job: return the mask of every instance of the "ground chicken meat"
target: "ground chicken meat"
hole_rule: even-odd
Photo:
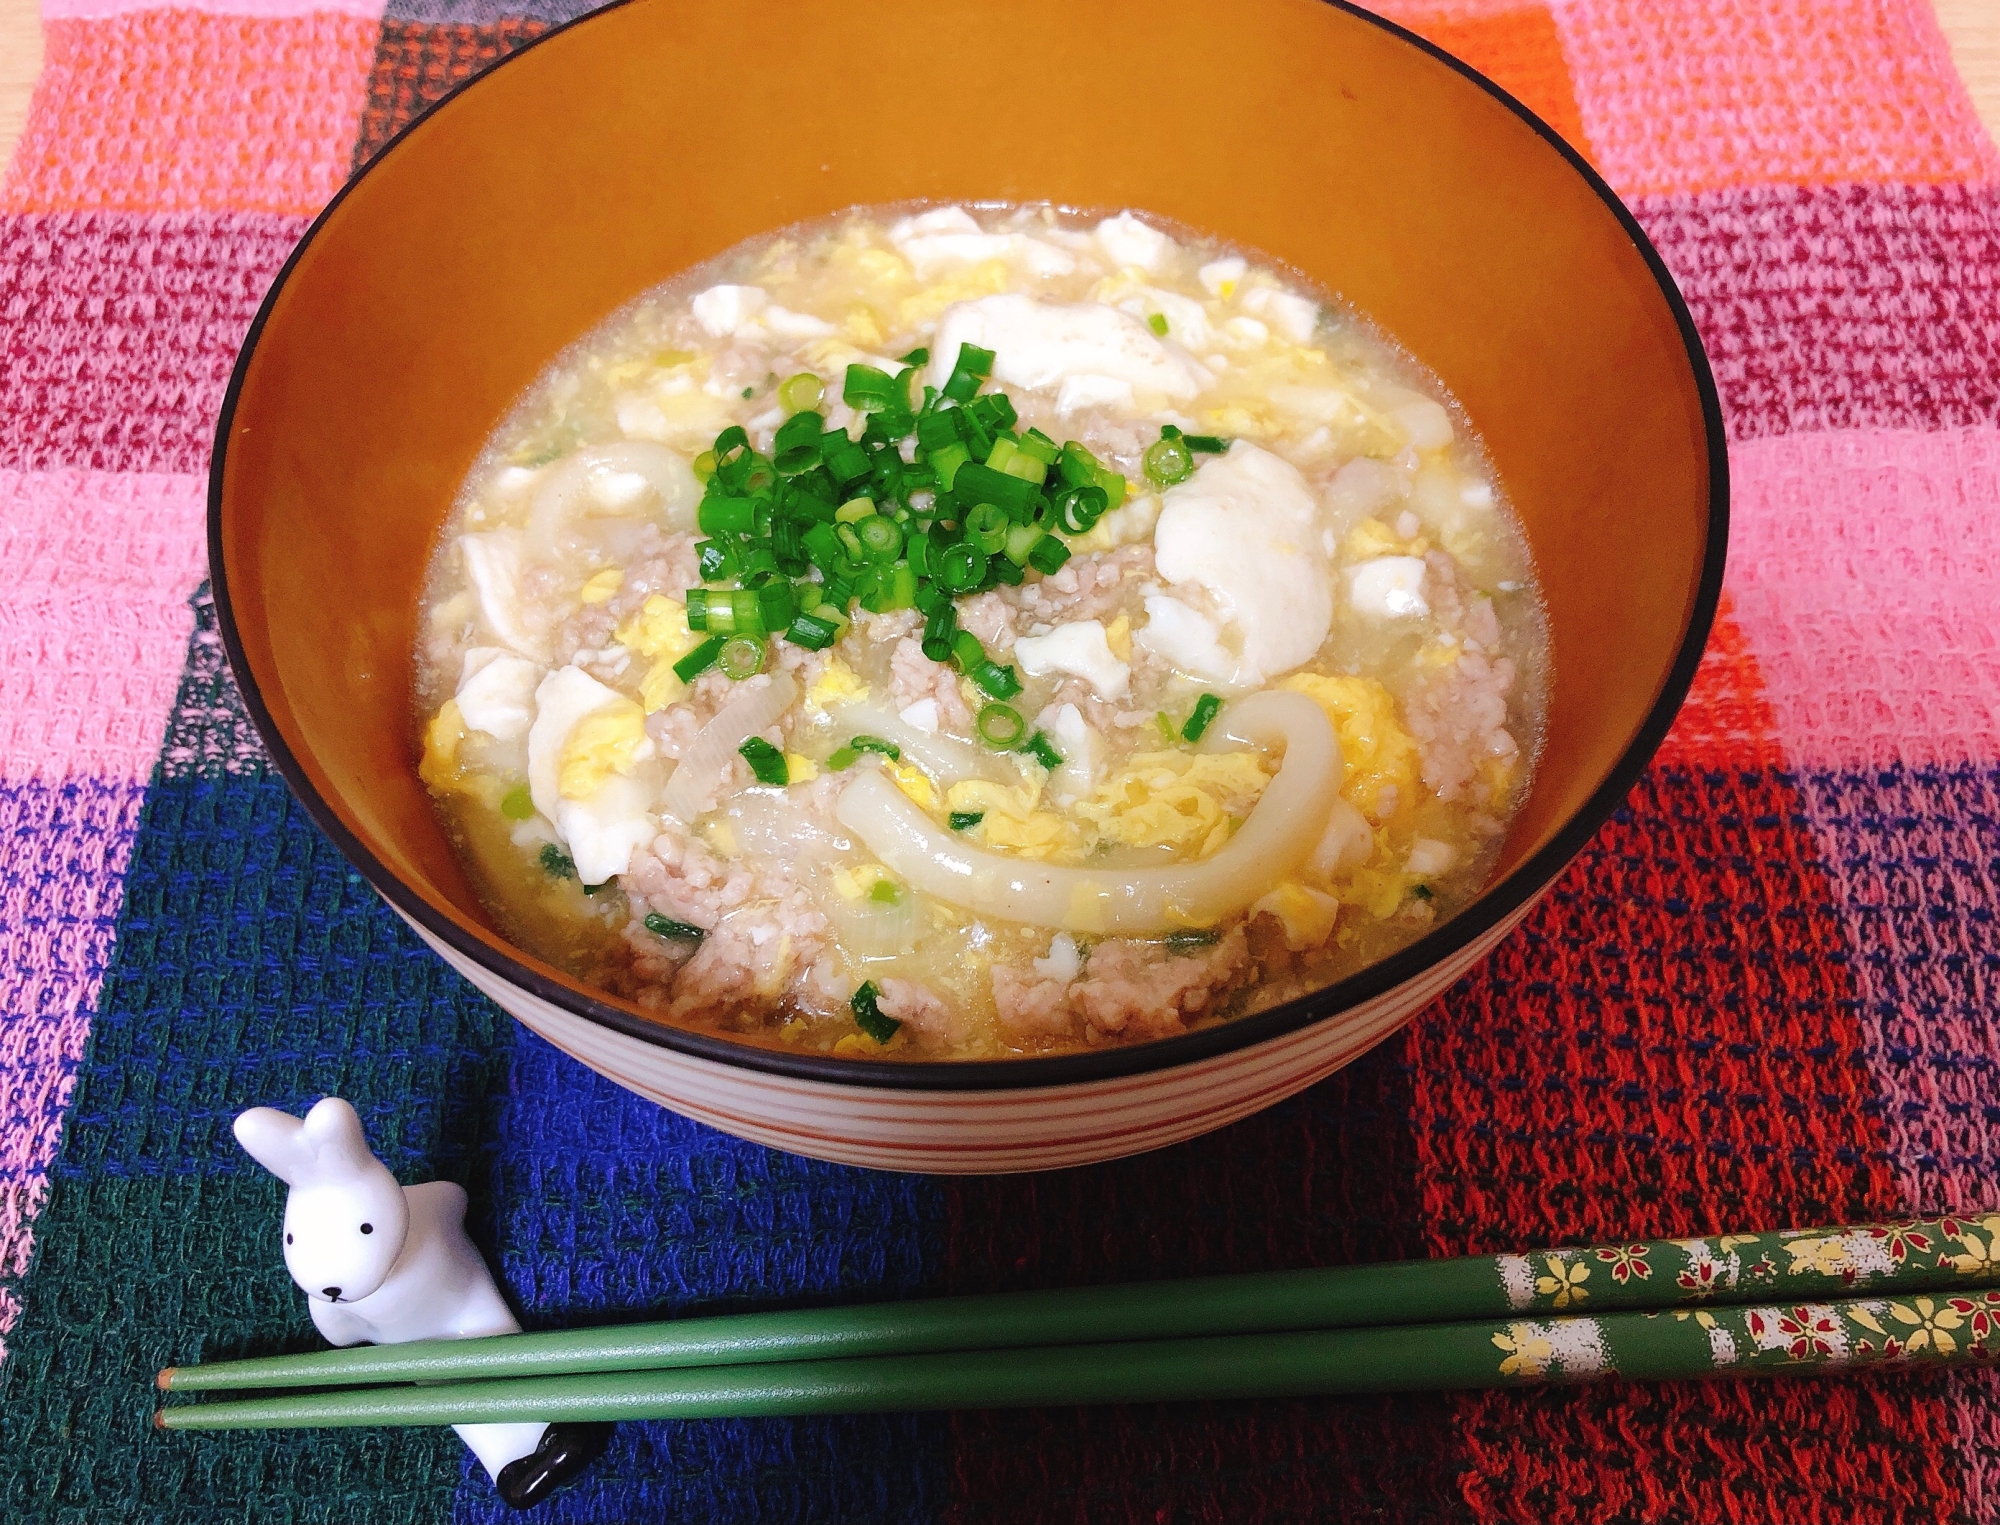
[[[926,698],[936,700],[939,724],[945,729],[962,735],[972,729],[973,717],[961,690],[958,677],[951,667],[934,661],[923,654],[920,639],[908,635],[898,642],[892,654],[890,691],[894,705],[899,711]]]
[[[1070,1001],[1094,1030],[1147,1039],[1183,1032],[1187,1020],[1208,1013],[1254,971],[1243,929],[1239,924],[1213,945],[1183,952],[1170,951],[1164,944],[1112,941],[1096,945],[1070,993]]]
[[[1513,661],[1466,650],[1453,663],[1417,684],[1405,699],[1407,725],[1420,750],[1422,780],[1441,800],[1452,801],[1464,797],[1486,759],[1512,760],[1519,748],[1507,725],[1507,697],[1516,676]]]
[[[961,1043],[971,1034],[970,1016],[921,983],[900,978],[885,978],[877,986],[877,1005],[883,1015],[907,1024],[917,1032],[947,1045]]]
[[[1093,619],[1112,620],[1121,610],[1138,605],[1138,587],[1154,575],[1153,549],[1150,544],[1135,544],[1100,554],[1074,558],[1051,576],[1022,583],[1019,587],[995,591],[995,595],[1011,605],[1016,612],[1015,624],[1022,629],[1040,624],[1051,626]]]
[[[1070,983],[1060,980],[1043,978],[1030,971],[1007,965],[995,965],[992,970],[992,988],[1002,1033],[1017,1042],[1070,1035],[1075,1029],[1076,1019],[1069,1002]]]
[[[1156,942],[1106,941],[1093,947],[1077,980],[1067,983],[1001,964],[993,969],[993,990],[1002,1031],[1017,1041],[1071,1035],[1078,1017],[1086,1024],[1086,1036],[1116,1035],[1140,1039],[1163,1037],[1184,1031],[1188,1021],[1209,1013],[1256,971],[1243,929],[1239,924],[1210,946],[1180,951]]]

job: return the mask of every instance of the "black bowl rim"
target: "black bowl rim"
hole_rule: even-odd
[[[537,46],[636,0],[614,0],[543,34],[430,105],[377,151],[316,217],[277,274],[246,334],[221,407],[210,474],[207,519],[211,584],[226,654],[251,719],[281,773],[312,819],[384,898],[433,937],[510,984],[558,1009],[642,1042],[702,1060],[800,1081],[897,1091],[997,1091],[1101,1082],[1194,1064],[1281,1037],[1382,995],[1456,954],[1525,907],[1546,888],[1618,807],[1657,751],[1693,682],[1718,606],[1728,539],[1729,485],[1726,438],[1717,388],[1693,319],[1661,256],[1625,204],[1581,155],[1525,105],[1478,71],[1412,32],[1344,0],[1315,0],[1392,34],[1459,74],[1515,113],[1570,165],[1616,218],[1648,266],[1675,320],[1699,392],[1709,455],[1709,521],[1702,570],[1687,628],[1665,682],[1628,747],[1596,790],[1549,842],[1460,913],[1394,955],[1322,990],[1249,1016],[1174,1037],[1086,1053],[980,1061],[890,1061],[787,1053],[646,1020],[548,978],[469,934],[413,892],[346,828],[292,754],[256,687],[236,624],[221,547],[222,500],[229,437],[250,361],[275,304],[302,255],[356,185],[436,111]]]

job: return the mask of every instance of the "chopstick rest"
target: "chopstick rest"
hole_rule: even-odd
[[[283,1257],[288,1271],[307,1296],[312,1322],[331,1344],[342,1346],[519,1334],[520,1326],[500,1293],[482,1256],[463,1230],[467,1195],[456,1183],[437,1181],[403,1187],[370,1150],[355,1109],[341,1098],[323,1098],[301,1119],[271,1108],[254,1108],[236,1117],[233,1132],[244,1150],[289,1187],[283,1223]],[[506,1421],[455,1426],[510,1506],[524,1509],[538,1502],[600,1455],[608,1439],[609,1425],[556,1422],[526,1416]]]

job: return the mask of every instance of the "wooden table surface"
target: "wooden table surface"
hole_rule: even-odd
[[[2000,138],[2000,0],[1934,0],[1938,19],[1983,121],[1996,138]],[[42,54],[38,0],[0,0],[0,163],[8,163],[22,124]]]

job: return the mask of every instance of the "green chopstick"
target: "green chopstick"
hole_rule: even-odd
[[[632,1371],[343,1391],[169,1406],[155,1413],[157,1427],[189,1430],[763,1417],[843,1413],[1232,1399],[1515,1386],[1542,1383],[1819,1373],[1875,1365],[1948,1365],[1990,1360],[2000,1352],[2000,1289],[1970,1295],[1897,1297],[1531,1320],[1523,1319],[731,1366],[693,1370]]]
[[[1589,1246],[1528,1254],[1415,1261],[1126,1285],[719,1316],[605,1328],[335,1350],[169,1368],[159,1376],[160,1389],[175,1392],[348,1385],[372,1382],[437,1382],[908,1356],[938,1352],[1126,1342],[1516,1318],[1526,1315],[1674,1308],[1721,1302],[1808,1300],[1881,1292],[1939,1291],[2000,1281],[2000,1214],[1981,1220],[1942,1218],[1887,1224]]]

